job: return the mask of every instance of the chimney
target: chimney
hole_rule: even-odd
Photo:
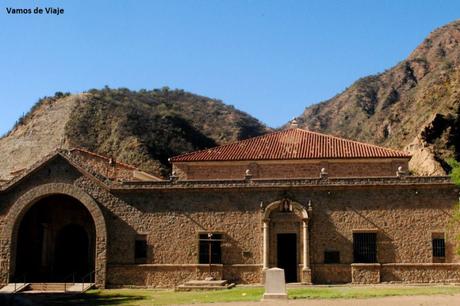
[[[293,118],[290,122],[290,127],[291,129],[295,129],[298,128],[298,123],[296,119],[297,118]]]

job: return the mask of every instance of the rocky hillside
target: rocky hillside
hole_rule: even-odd
[[[460,21],[456,21],[434,31],[411,53],[409,57],[392,68],[380,74],[360,79],[344,91],[331,99],[307,108],[297,120],[301,127],[385,146],[409,150],[414,155],[410,165],[415,173],[424,175],[433,174],[444,174],[449,168],[447,161],[452,158],[460,159],[460,127],[459,123],[460,105]]]
[[[102,90],[94,90],[78,95],[70,95],[59,93],[55,96],[41,99],[28,114],[21,118],[13,129],[4,137],[0,139],[0,179],[8,179],[57,148],[81,147],[100,154],[110,156],[120,161],[132,164],[147,172],[157,175],[167,175],[169,168],[167,158],[182,153],[205,148],[266,133],[269,129],[253,117],[219,101],[178,90],[170,90],[166,88],[151,91],[143,90],[136,92],[125,89],[112,89],[106,88]]]

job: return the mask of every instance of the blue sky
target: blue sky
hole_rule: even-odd
[[[303,111],[304,107],[329,98],[340,92],[360,77],[381,72],[402,60],[434,29],[458,18],[460,13],[460,1],[349,1],[254,1],[250,0],[206,1],[128,1],[0,0],[0,135],[9,130],[19,116],[26,112],[39,98],[59,91],[75,93],[104,86],[153,89],[165,86],[182,89],[221,100],[251,114],[272,127],[277,127]],[[64,7],[65,15],[8,15],[5,8],[32,8],[37,7]]]

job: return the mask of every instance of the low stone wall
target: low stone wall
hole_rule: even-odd
[[[247,284],[262,283],[262,265],[256,264],[237,264],[233,265],[223,265],[223,279],[236,283],[241,284]]]
[[[122,286],[171,288],[184,283],[190,280],[203,279],[210,276],[209,271],[209,266],[205,264],[145,264],[137,265],[134,264],[130,265],[109,265],[107,273],[107,287],[124,287]],[[213,264],[211,268],[211,275],[216,279],[224,279],[241,284],[246,284],[261,283],[262,265],[229,265]]]
[[[347,283],[351,283],[351,266],[348,264],[314,264],[311,266],[312,280],[313,284],[328,284]]]
[[[382,282],[394,282],[417,283],[447,283],[460,282],[460,264],[450,263],[393,263],[391,264],[383,264],[381,270],[381,276]]]
[[[107,287],[121,287],[125,286],[146,287],[171,288],[184,283],[190,280],[200,279],[204,279],[209,276],[209,265],[185,264],[172,264],[168,265],[146,264],[136,265],[109,265],[107,273]],[[211,275],[216,279],[222,279],[223,269],[223,265],[219,265],[213,264],[211,270]]]
[[[351,271],[352,283],[365,284],[371,284],[380,283],[380,273],[381,265],[377,263],[372,263],[368,264],[351,264]]]

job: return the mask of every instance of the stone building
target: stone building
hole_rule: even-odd
[[[98,287],[135,286],[172,287],[194,279],[202,279],[210,275],[238,283],[261,283],[265,268],[277,266],[286,270],[286,281],[307,283],[460,282],[460,259],[455,251],[458,246],[455,239],[460,227],[451,221],[453,212],[458,202],[458,190],[448,177],[418,177],[409,175],[407,167],[410,156],[406,153],[299,129],[291,129],[171,158],[173,172],[169,180],[163,180],[111,159],[83,150],[57,151],[0,186],[0,285],[19,280],[60,282],[72,275],[82,277],[93,271]]]

